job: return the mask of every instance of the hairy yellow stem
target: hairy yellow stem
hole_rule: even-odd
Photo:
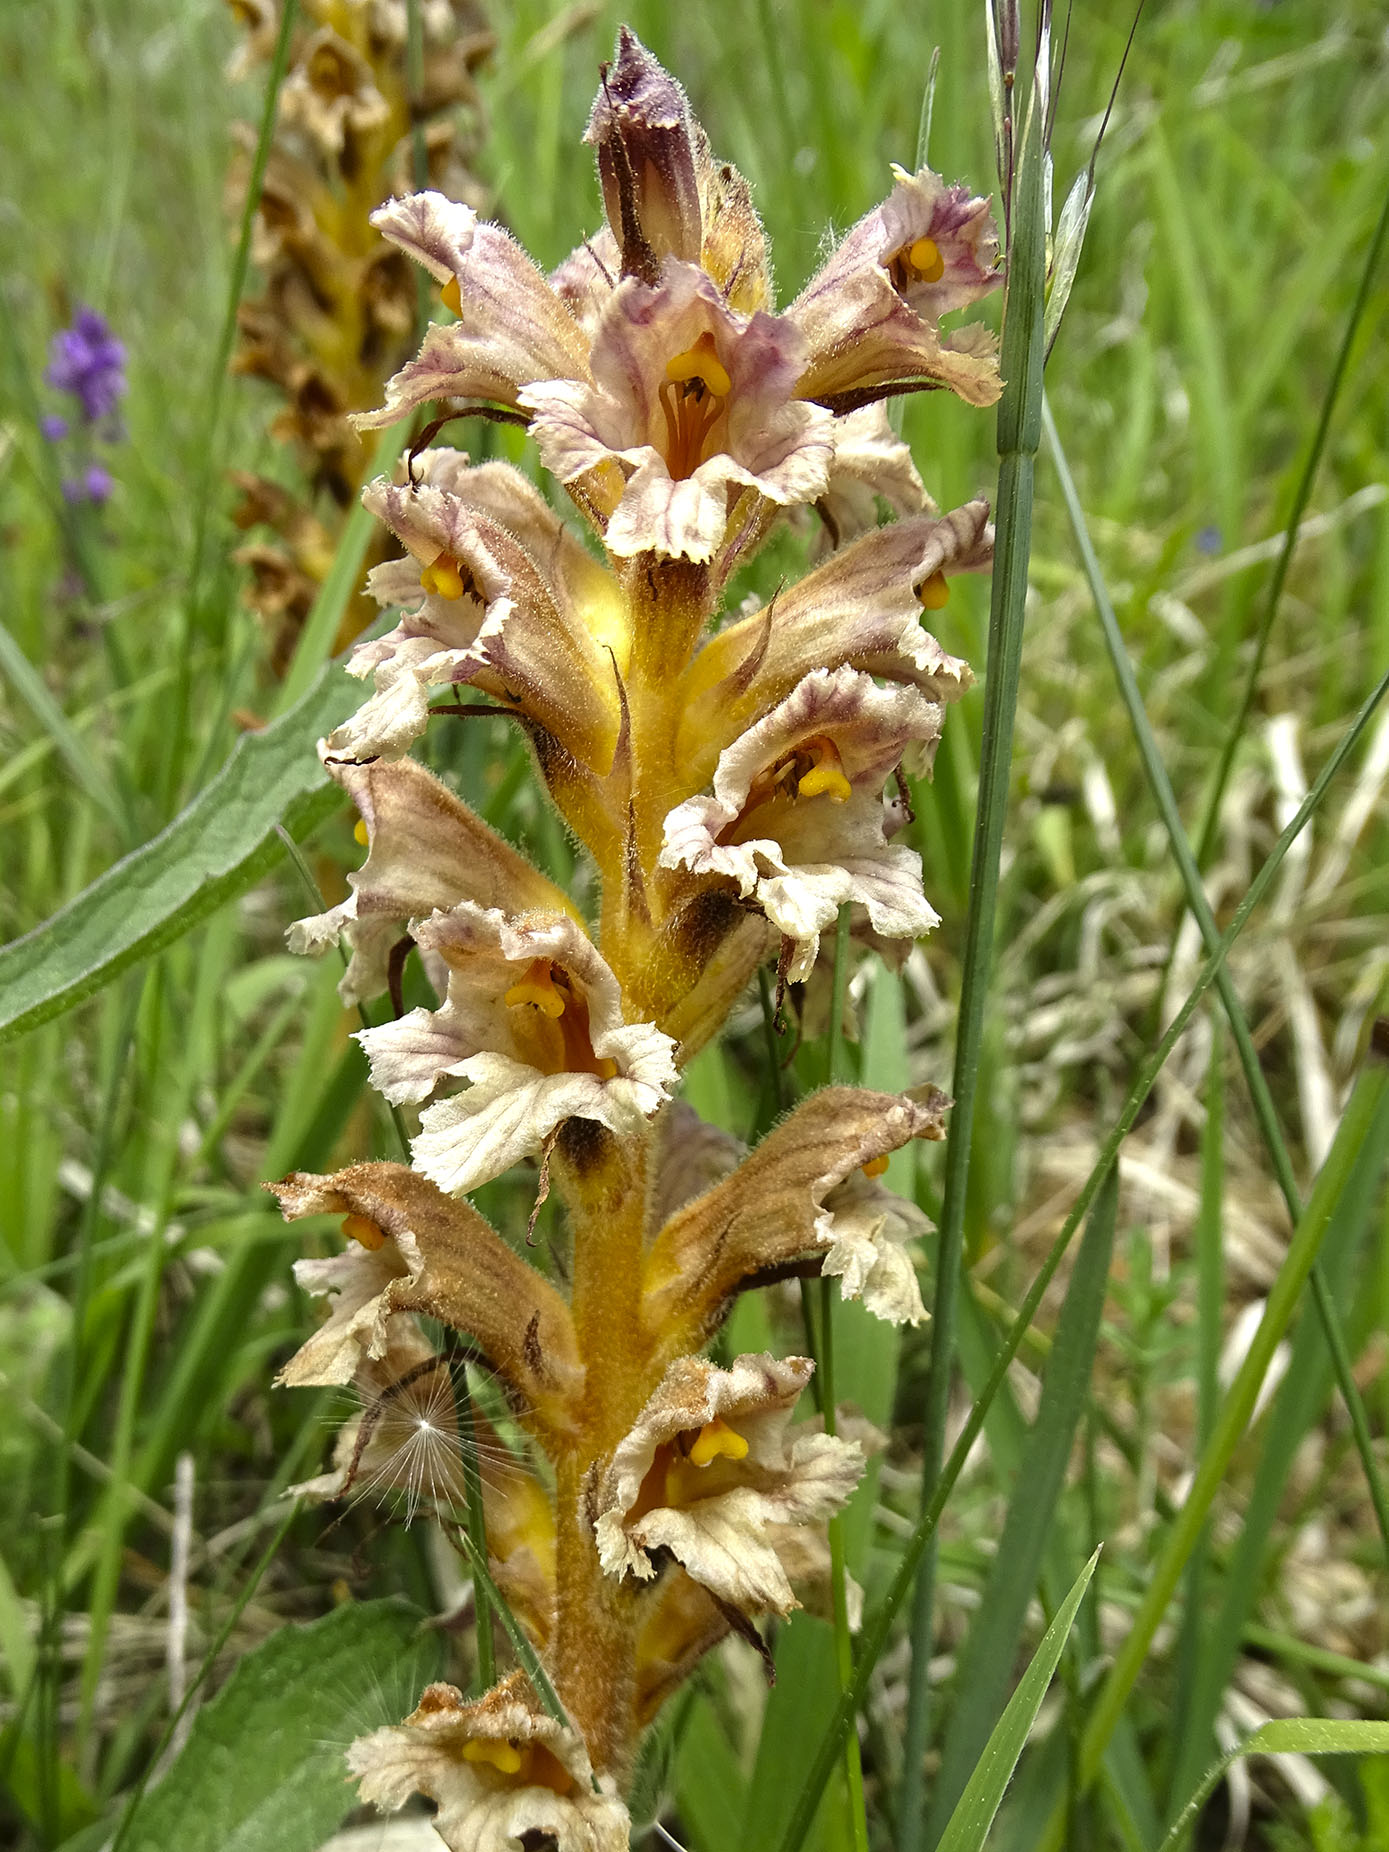
[[[571,1120],[556,1152],[556,1174],[570,1209],[574,1233],[573,1320],[586,1378],[578,1435],[557,1461],[556,1612],[553,1671],[558,1693],[586,1740],[595,1768],[626,1777],[635,1739],[635,1591],[602,1571],[584,1498],[587,1473],[606,1459],[634,1423],[650,1392],[651,1361],[640,1318],[648,1138],[621,1142],[593,1122]]]

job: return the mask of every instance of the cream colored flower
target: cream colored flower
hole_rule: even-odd
[[[865,905],[873,930],[894,937],[918,938],[937,924],[937,916],[921,894],[921,860],[914,850],[887,840],[894,816],[881,799],[884,783],[906,755],[914,770],[928,765],[941,729],[942,709],[911,688],[882,689],[867,675],[847,667],[808,674],[786,699],[722,753],[713,777],[713,796],[690,798],[667,817],[660,865],[731,877],[795,948],[788,976],[801,981],[814,965],[820,937],[845,901]]]
[[[601,314],[591,352],[594,383],[560,379],[536,382],[519,392],[519,402],[535,414],[532,428],[544,462],[562,481],[571,482],[605,466],[620,465],[626,483],[608,515],[604,538],[609,553],[628,557],[644,551],[708,562],[722,542],[732,499],[747,488],[778,505],[814,502],[824,491],[833,450],[832,418],[792,398],[805,353],[793,325],[759,310],[750,319],[730,312],[713,278],[698,266],[668,256],[651,284],[630,277],[618,285]]]
[[[791,1411],[814,1370],[810,1359],[740,1356],[727,1371],[692,1356],[673,1362],[630,1433],[622,1440],[589,1495],[600,1559],[607,1573],[648,1579],[657,1574],[653,1554],[666,1549],[717,1598],[751,1617],[768,1612],[786,1614],[799,1605],[775,1545],[780,1527],[809,1525],[826,1518],[845,1502],[863,1471],[860,1445],[804,1429],[790,1430]]]
[[[820,1271],[838,1277],[845,1299],[861,1299],[868,1311],[893,1324],[918,1324],[926,1318],[915,1267],[905,1244],[929,1231],[930,1223],[920,1210],[859,1168],[827,1195],[815,1225],[817,1237],[829,1247]]]
[[[569,908],[569,898],[536,870],[423,767],[408,759],[361,764],[338,761],[320,747],[329,774],[344,788],[359,811],[368,846],[367,860],[348,879],[352,894],[334,908],[294,923],[286,935],[291,951],[318,956],[342,938],[353,954],[338,991],[349,1006],[387,989],[392,954],[413,918],[451,907],[464,899],[516,913]]]
[[[979,323],[942,336],[938,326],[940,315],[973,302],[998,286],[997,241],[987,199],[972,197],[964,186],[948,186],[927,168],[912,176],[894,167],[895,185],[889,198],[858,222],[786,313],[805,336],[810,359],[798,388],[801,395],[845,412],[899,391],[944,386],[978,407],[995,403],[1001,391],[994,336]]]
[[[383,605],[404,607],[405,615],[395,630],[358,646],[347,666],[355,677],[374,676],[375,692],[360,711],[330,736],[329,747],[336,756],[358,758],[401,755],[427,727],[433,688],[468,683],[552,735],[576,760],[607,773],[620,726],[617,674],[625,668],[630,648],[625,603],[615,583],[521,473],[499,462],[470,468],[466,454],[442,448],[425,452],[416,465],[418,480],[404,486],[380,479],[364,491],[363,502],[409,549],[406,557],[373,569],[368,588]]]
[[[835,1239],[833,1193],[862,1167],[877,1168],[882,1159],[911,1140],[942,1140],[948,1099],[929,1086],[902,1097],[833,1086],[810,1096],[766,1135],[735,1170],[674,1213],[650,1242],[645,1269],[643,1320],[653,1346],[668,1358],[701,1345],[725,1317],[732,1297],[748,1287],[822,1261]],[[855,1245],[864,1232],[852,1217],[840,1237]],[[890,1302],[875,1293],[871,1309],[882,1311]]]
[[[448,996],[441,1010],[420,1009],[357,1036],[371,1060],[372,1084],[394,1103],[423,1100],[448,1076],[471,1084],[426,1108],[412,1150],[417,1167],[447,1191],[466,1192],[541,1149],[552,1132],[570,1117],[597,1121],[619,1136],[637,1132],[677,1085],[673,1041],[650,1024],[628,1024],[623,1019],[621,993],[609,968],[573,917],[555,912],[514,918],[467,903],[413,926],[421,951],[438,956],[448,968]]]
[[[481,220],[471,208],[430,190],[390,201],[371,215],[371,223],[396,245],[423,265],[442,287],[444,300],[460,318],[453,324],[431,323],[419,354],[388,382],[384,408],[354,418],[359,428],[371,429],[394,423],[416,407],[438,400],[516,408],[519,389],[535,380],[589,379],[588,341],[571,312],[516,241],[499,226]]]
[[[470,1204],[456,1202],[416,1172],[398,1164],[359,1163],[326,1177],[300,1172],[265,1187],[276,1195],[287,1221],[320,1214],[342,1216],[346,1246],[340,1255],[295,1262],[296,1279],[306,1292],[331,1298],[330,1315],[283,1369],[277,1381],[292,1386],[349,1384],[364,1366],[384,1362],[398,1333],[396,1314],[423,1313],[474,1339],[531,1420],[553,1432],[567,1428],[584,1378],[568,1307],[552,1285],[516,1255]]]
[[[517,1852],[552,1839],[558,1852],[628,1852],[631,1819],[607,1782],[596,1792],[588,1756],[578,1734],[554,1721],[540,1708],[523,1673],[518,1670],[471,1704],[452,1686],[434,1683],[426,1689],[416,1710],[400,1725],[383,1727],[351,1744],[347,1764],[360,1783],[361,1798],[384,1810],[396,1810],[417,1792],[438,1804],[433,1826],[451,1852]]]
[[[942,516],[915,516],[893,522],[850,543],[799,582],[778,592],[769,605],[725,627],[704,645],[688,669],[675,761],[688,769],[694,790],[708,782],[720,753],[787,696],[813,671],[851,667],[888,681],[909,684],[939,703],[957,700],[974,681],[967,663],[948,654],[922,623],[923,611],[943,604],[955,573],[988,570],[993,538],[987,503],[978,500]]]

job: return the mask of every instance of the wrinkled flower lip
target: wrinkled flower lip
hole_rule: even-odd
[[[536,383],[519,393],[519,402],[535,414],[532,428],[546,465],[563,481],[573,481],[607,465],[620,466],[627,481],[608,517],[604,543],[619,557],[650,551],[697,560],[711,559],[724,533],[729,491],[749,487],[775,503],[812,502],[825,490],[833,448],[832,421],[818,409],[799,404],[791,396],[803,359],[799,336],[787,321],[759,311],[747,319],[729,312],[709,277],[695,266],[668,257],[655,287],[630,278],[618,285],[601,311],[593,348],[593,387],[563,381]]]
[[[600,1560],[608,1574],[653,1578],[660,1553],[668,1551],[719,1600],[748,1614],[789,1611],[797,1604],[776,1548],[780,1529],[819,1521],[844,1502],[862,1471],[862,1454],[858,1444],[803,1430],[788,1433],[791,1413],[814,1368],[807,1358],[778,1359],[766,1355],[738,1357],[726,1371],[695,1357],[673,1363],[592,1491]]]

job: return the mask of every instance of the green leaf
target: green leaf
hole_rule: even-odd
[[[695,1852],[721,1852],[740,1843],[748,1802],[748,1785],[733,1748],[711,1703],[702,1695],[697,1698],[681,1737],[675,1763],[675,1786],[681,1830]]]
[[[945,1743],[927,1834],[931,1844],[965,1787],[967,1772],[976,1762],[1011,1674],[1030,1599],[1038,1580],[1078,1422],[1085,1404],[1108,1280],[1118,1201],[1118,1165],[1112,1168],[1093,1206],[1071,1278],[1046,1371],[1037,1417],[1031,1429],[989,1578],[957,1665],[956,1704]]]
[[[343,1756],[353,1738],[405,1714],[440,1667],[438,1636],[421,1632],[421,1615],[399,1600],[347,1604],[314,1623],[286,1626],[241,1660],[224,1689],[198,1713],[186,1745],[163,1781],[140,1805],[124,1839],[124,1852],[286,1852],[311,1852],[336,1829],[355,1799]]]
[[[1348,1754],[1373,1755],[1389,1753],[1389,1722],[1294,1718],[1271,1720],[1260,1727],[1211,1768],[1172,1825],[1158,1852],[1175,1852],[1222,1776],[1237,1759],[1256,1754],[1298,1754],[1309,1756]]]
[[[1085,1566],[1051,1624],[984,1749],[939,1842],[938,1852],[978,1852],[984,1843],[1047,1690],[1075,1616],[1098,1561],[1098,1548]]]
[[[132,965],[176,940],[265,875],[284,851],[275,827],[281,823],[297,841],[306,835],[343,800],[314,757],[313,743],[352,712],[361,692],[338,668],[328,668],[294,708],[260,732],[242,737],[217,775],[159,835],[118,862],[40,927],[0,950],[0,1045],[76,1006]]]

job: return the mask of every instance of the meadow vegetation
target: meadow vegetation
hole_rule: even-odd
[[[888,1436],[844,1518],[843,1548],[872,1627],[949,1457],[914,1661],[910,1601],[894,1610],[859,1705],[865,1827],[839,1756],[814,1819],[797,1816],[840,1692],[829,1611],[775,1626],[776,1685],[743,1641],[712,1657],[650,1735],[633,1801],[634,1843],[744,1852],[974,1844],[950,1818],[1005,1703],[1096,1548],[1104,1546],[988,1846],[1154,1852],[1170,1843],[1326,1852],[1389,1846],[1389,1208],[1389,1068],[1372,1047],[1389,980],[1389,708],[1371,704],[1389,667],[1388,36],[1379,6],[1149,0],[1106,132],[1082,264],[1049,366],[1011,764],[944,1401],[929,1365],[941,1319],[899,1332],[835,1303],[836,1390]],[[226,80],[239,29],[211,0],[61,0],[0,8],[6,158],[0,180],[0,810],[6,874],[0,916],[0,1833],[17,1847],[95,1852],[239,1664],[226,1730],[272,1799],[258,1828],[240,1824],[237,1781],[208,1782],[194,1823],[155,1785],[121,1828],[125,1847],[317,1847],[347,1818],[346,1743],[411,1708],[428,1677],[472,1678],[465,1564],[390,1496],[300,1506],[285,1490],[320,1471],[344,1397],[269,1386],[319,1314],[291,1277],[305,1233],[282,1220],[261,1181],[402,1152],[336,991],[342,963],[289,955],[286,923],[340,897],[361,856],[343,795],[314,782],[313,741],[351,709],[338,680],[316,680],[358,576],[360,528],[281,680],[235,561],[233,470],[299,482],[271,436],[272,389],[226,373],[240,276],[227,189],[235,122],[260,120],[266,67]],[[930,165],[984,193],[996,182],[981,7],[817,0],[695,5],[494,5],[472,161],[493,211],[548,268],[601,218],[598,184],[577,141],[621,19],[679,76],[715,147],[751,180],[786,303],[916,151],[933,48]],[[952,1082],[984,716],[989,580],[961,577],[931,628],[982,684],[953,708],[910,829],[941,924],[895,972],[870,955],[848,966],[848,1041],[832,1033],[829,984],[796,993],[780,1039],[755,992],[689,1070],[688,1100],[744,1141],[830,1077],[885,1091]],[[127,381],[105,500],[65,499],[46,368],[51,337],[90,304],[125,343]],[[429,740],[430,763],[559,883],[591,898],[591,873],[502,730],[463,726]],[[1131,20],[1083,2],[1070,17],[1053,133],[1057,205],[1092,153]],[[996,493],[994,419],[939,392],[903,400],[899,427],[941,508]],[[306,697],[293,722],[261,732],[192,850],[79,898],[209,787],[235,746]],[[1274,1719],[1380,1726],[1381,1735],[1268,1737],[1280,1755],[1234,1760],[1194,1819],[1167,1833],[1215,1759]],[[718,1354],[803,1346],[802,1301],[792,1285],[736,1312]],[[763,604],[814,553],[810,520],[763,551],[732,589]],[[945,1145],[897,1152],[888,1179],[941,1221]],[[476,1204],[519,1245],[536,1196],[534,1169],[484,1183]],[[1206,960],[1309,792],[1316,800],[1216,976]],[[521,431],[479,423],[449,440],[539,473]],[[1208,987],[1161,1067],[1135,1086],[1198,979]],[[564,1217],[551,1199],[535,1231],[565,1277]],[[940,1275],[931,1236],[918,1254],[927,1305]],[[1361,730],[1321,791],[1315,784],[1359,717]],[[976,1445],[950,1455],[986,1390]],[[1122,1122],[1116,1189],[1104,1143]]]

